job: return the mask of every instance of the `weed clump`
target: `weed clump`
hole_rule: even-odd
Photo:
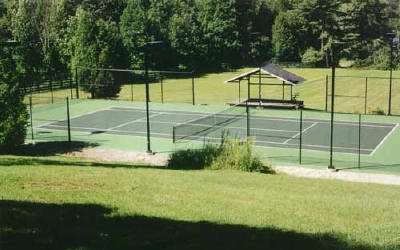
[[[172,154],[168,163],[168,168],[173,169],[230,169],[251,172],[260,172],[269,173],[273,172],[268,164],[263,163],[259,157],[255,155],[252,149],[254,142],[254,138],[250,138],[243,140],[237,137],[231,136],[229,132],[223,132],[221,138],[221,142],[219,145],[207,143],[203,148],[197,149],[180,150]]]

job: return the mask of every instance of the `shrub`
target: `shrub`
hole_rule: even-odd
[[[309,65],[315,67],[319,67],[323,65],[323,54],[319,51],[315,50],[315,49],[311,47],[306,50],[302,57],[302,63],[306,65]]]
[[[210,144],[206,144],[202,149],[190,149],[177,151],[172,154],[168,163],[168,168],[173,169],[203,169],[207,168],[214,169],[231,169],[252,172],[259,172],[270,173],[272,172],[269,166],[265,166],[259,157],[255,156],[252,150],[252,146],[254,142],[254,139],[249,139],[245,141],[241,141],[239,137],[232,137],[228,132],[224,132],[221,139],[222,141],[220,145]]]
[[[172,153],[168,162],[168,168],[173,169],[203,169],[207,166],[210,166],[215,158],[217,157],[218,153],[218,148],[216,145],[208,144],[203,148],[199,149],[194,149],[180,150]]]

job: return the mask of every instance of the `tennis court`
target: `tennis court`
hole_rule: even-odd
[[[151,136],[155,137],[175,139],[179,143],[183,143],[188,140],[193,140],[217,142],[220,138],[222,131],[229,130],[231,135],[245,138],[247,134],[248,122],[250,135],[255,137],[255,145],[262,147],[293,148],[298,148],[302,139],[302,149],[321,151],[330,151],[330,120],[304,119],[300,127],[300,119],[268,116],[259,116],[251,115],[248,121],[246,115],[245,108],[239,108],[233,114],[227,113],[209,114],[211,113],[179,111],[151,110],[150,114],[151,128]],[[125,136],[146,136],[146,113],[144,109],[134,108],[111,107],[106,109],[101,109],[71,118],[71,131],[75,131],[93,134],[107,134]],[[373,155],[398,126],[398,124],[378,123],[363,123],[360,127],[358,122],[336,121],[334,127],[334,139],[333,150],[337,152],[357,154]],[[67,130],[67,120],[42,124],[39,128],[45,130]]]

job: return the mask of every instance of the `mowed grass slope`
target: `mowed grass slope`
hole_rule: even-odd
[[[0,156],[0,173],[1,247],[7,249],[216,249],[400,249],[400,189],[394,186],[348,183],[336,181],[299,179],[283,175],[270,175],[229,171],[176,171],[150,167],[107,163],[92,163],[73,158],[53,157],[30,157]]]
[[[368,92],[365,93],[366,78],[343,78],[337,77],[336,82],[336,111],[341,112],[364,112],[364,95],[368,95],[367,110],[370,113],[382,111],[387,113],[388,109],[389,89],[389,79],[374,79],[372,78],[368,80]],[[244,68],[229,72],[203,74],[196,77],[195,82],[195,102],[198,104],[212,104],[223,105],[239,98],[237,83],[231,84],[223,83],[227,80],[249,71],[254,68]],[[326,75],[331,75],[331,69],[326,69],[304,68],[305,69],[289,68],[288,70],[307,79],[307,82],[301,84],[293,88],[293,94],[298,94],[298,99],[305,102],[306,108],[322,110],[325,110],[325,81]],[[170,75],[164,79],[164,102],[171,103],[192,103],[192,81],[190,76],[183,78],[174,77]],[[141,101],[145,100],[145,88],[144,84],[137,84],[132,86],[128,85],[123,86],[118,99],[131,100]],[[337,73],[338,76],[383,77],[389,77],[389,71],[371,70],[347,69],[338,68]],[[392,110],[394,114],[400,114],[400,80],[393,80],[392,99]],[[282,86],[262,86],[262,98],[281,99],[283,95]],[[160,82],[152,82],[150,89],[150,94],[152,102],[161,102],[161,86]],[[63,98],[70,95],[70,90],[60,90],[54,92],[54,97],[59,97]],[[247,95],[247,87],[246,82],[242,82],[241,97],[246,99]],[[251,93],[252,97],[258,97],[258,86],[252,86]],[[286,99],[290,99],[290,88],[286,86],[284,95]],[[281,83],[278,81],[264,78],[264,82],[273,83]],[[80,92],[80,97],[85,98],[90,97],[89,93]],[[48,97],[51,95],[47,92],[34,95]],[[33,101],[37,103],[49,101],[49,99],[45,100],[36,99]],[[400,71],[394,71],[394,77],[400,77]],[[255,78],[253,82],[259,82]],[[73,93],[75,96],[75,89]]]

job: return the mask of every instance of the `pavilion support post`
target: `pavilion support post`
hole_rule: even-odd
[[[290,85],[290,100],[293,101],[293,85]]]
[[[285,83],[283,80],[282,85],[282,103],[284,103],[285,99]]]

